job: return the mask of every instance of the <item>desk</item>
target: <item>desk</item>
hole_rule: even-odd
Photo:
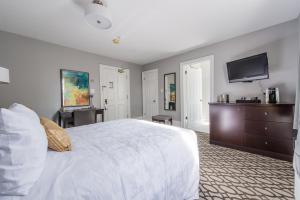
[[[157,116],[152,116],[152,121],[155,122],[155,121],[160,123],[161,122],[166,123],[166,121],[169,121],[172,126],[172,123],[173,121],[171,116],[163,115],[155,115]]]
[[[60,109],[58,112],[58,120],[59,126],[62,126],[63,124],[63,128],[64,128],[68,127],[66,125],[70,123],[74,122],[74,116],[73,111],[75,110],[64,110]],[[86,108],[85,110],[91,109],[95,109],[96,113],[95,111],[96,117],[95,117],[97,120],[97,115],[100,114],[102,115],[102,122],[104,122],[104,109],[96,108]]]

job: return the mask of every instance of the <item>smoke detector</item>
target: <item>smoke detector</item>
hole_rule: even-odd
[[[112,24],[110,13],[107,7],[104,3],[103,0],[94,0],[89,4],[88,4],[85,10],[85,16],[88,23],[100,29],[107,29],[111,28]]]

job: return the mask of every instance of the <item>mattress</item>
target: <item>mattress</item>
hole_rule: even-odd
[[[298,175],[299,176],[295,176],[295,200],[300,200],[300,176]]]
[[[151,200],[170,199],[174,200],[193,199],[198,199],[199,169],[199,161],[197,141],[197,137],[193,131],[183,129],[165,125],[139,120],[127,119],[95,124],[67,129],[71,137],[73,147],[73,151],[61,153],[50,151],[48,153],[46,166],[41,177],[31,190],[29,195],[20,197],[3,197],[3,199],[16,200],[16,199],[27,200],[73,200],[80,199],[107,200],[111,199],[122,200]]]
[[[300,137],[298,136],[297,140],[295,142],[294,158],[293,162],[295,177],[295,200],[300,200]]]

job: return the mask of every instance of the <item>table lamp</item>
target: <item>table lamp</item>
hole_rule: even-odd
[[[95,89],[90,89],[90,107],[94,108],[92,107],[94,107],[92,99],[93,99],[95,93]]]

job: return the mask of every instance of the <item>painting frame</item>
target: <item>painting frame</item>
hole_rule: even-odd
[[[177,101],[177,90],[176,92],[177,88],[176,77],[176,72],[171,72],[173,73],[168,73],[164,74],[164,110],[167,111],[176,111]],[[173,96],[174,100],[173,98],[174,101],[172,101],[174,104],[175,105],[173,109],[170,109],[170,107],[166,108],[166,81],[165,81],[167,76],[171,76],[169,75],[173,75],[174,79],[174,83],[172,85],[172,87],[171,84],[170,85],[171,89],[170,87],[170,95],[172,93],[174,93],[174,98]],[[171,97],[170,98],[171,100]]]
[[[85,107],[90,106],[90,83],[89,72],[80,71],[74,70],[64,69],[60,69],[60,76],[61,94],[61,107],[64,108],[81,107]],[[65,92],[64,82],[65,78],[64,76],[64,72],[77,73],[82,73],[87,74],[87,81],[88,85],[86,89],[87,89],[87,104],[75,105],[65,105],[65,96],[66,90]]]

